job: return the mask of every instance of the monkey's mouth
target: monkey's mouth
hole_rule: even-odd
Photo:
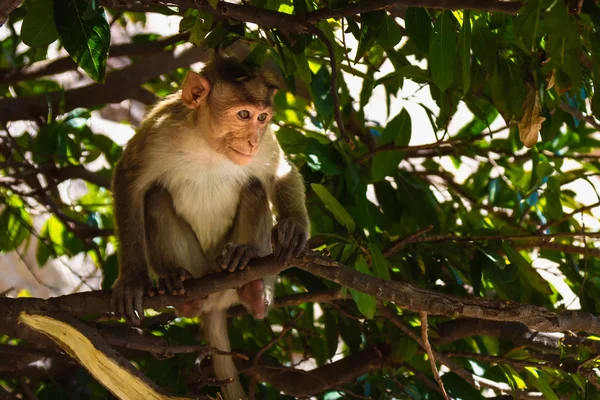
[[[251,158],[255,156],[255,154],[243,152],[234,148],[235,147],[229,146],[228,145],[229,149],[230,149],[242,156],[246,157]]]

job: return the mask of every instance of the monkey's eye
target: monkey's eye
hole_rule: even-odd
[[[260,114],[257,118],[259,120],[257,121],[264,122],[266,120],[268,115],[265,113]]]
[[[237,114],[239,118],[244,120],[249,118],[250,116],[250,115],[249,111],[245,110],[242,110],[237,113]]]

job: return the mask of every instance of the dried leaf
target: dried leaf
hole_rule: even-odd
[[[526,98],[523,104],[524,114],[518,125],[520,140],[526,147],[531,148],[538,141],[538,135],[545,118],[541,116],[541,104],[540,106],[538,91],[534,88],[530,87]]]
[[[550,90],[555,84],[555,74],[556,70],[553,69],[546,77],[546,90]]]

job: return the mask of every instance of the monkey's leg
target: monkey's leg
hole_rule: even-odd
[[[240,201],[235,219],[228,238],[228,243],[221,255],[217,259],[217,265],[224,269],[232,271],[245,268],[252,258],[266,255],[271,252],[271,242],[270,231],[272,227],[272,215],[264,185],[256,178],[252,178],[244,187],[240,195]],[[256,318],[265,318],[268,304],[273,296],[274,277],[266,277],[248,283],[237,290],[240,301],[251,311]],[[212,346],[225,351],[231,351],[227,328],[226,312],[222,310],[214,309],[203,315],[203,327],[207,342]],[[215,373],[218,379],[234,378],[232,382],[222,388],[222,392],[226,400],[233,399],[246,398],[238,376],[237,370],[231,356],[213,354],[213,362]]]
[[[206,257],[202,251],[195,234],[187,222],[177,215],[174,208],[172,198],[168,191],[159,185],[154,185],[145,195],[145,231],[148,257],[148,261],[153,271],[159,278],[158,286],[160,295],[168,291],[174,295],[186,293],[182,283],[186,279],[191,277],[190,272],[195,265],[207,264]]]

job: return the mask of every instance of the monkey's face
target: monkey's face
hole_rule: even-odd
[[[272,111],[271,107],[265,107],[258,105],[245,104],[228,108],[222,114],[218,116],[218,123],[219,129],[212,132],[209,139],[209,143],[214,150],[224,155],[238,165],[247,165],[259,153],[263,136],[272,118]]]

